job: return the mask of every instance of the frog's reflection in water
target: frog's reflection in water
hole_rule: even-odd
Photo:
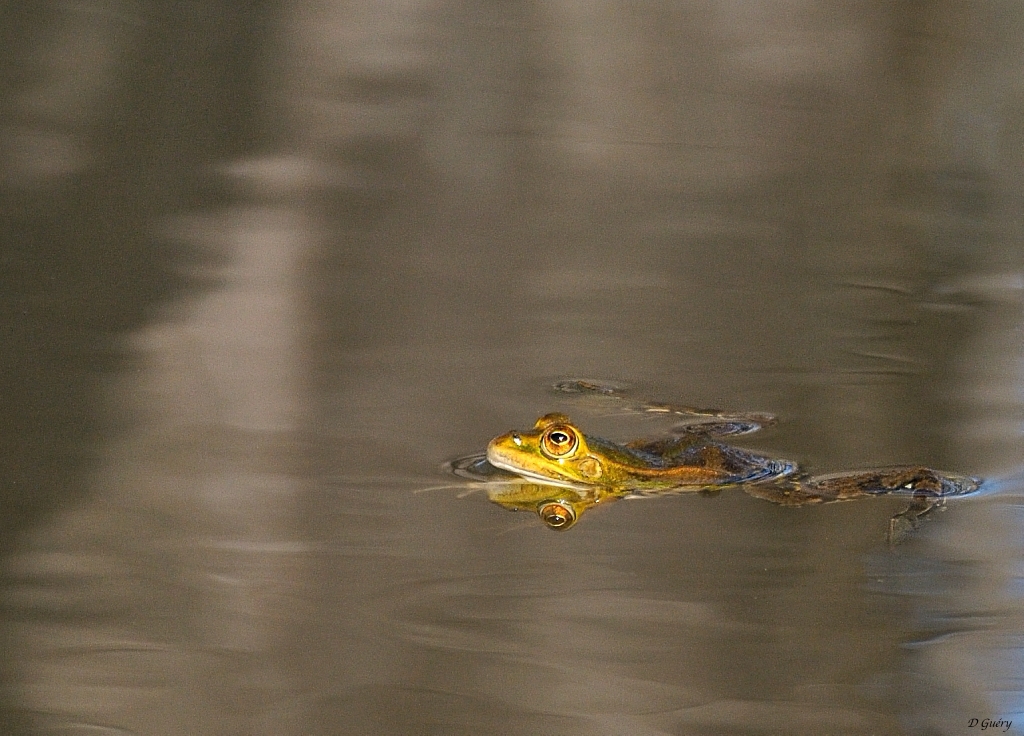
[[[536,513],[547,527],[556,530],[565,530],[573,527],[583,513],[595,506],[609,503],[623,497],[628,494],[600,488],[578,489],[532,483],[503,483],[490,486],[487,490],[489,500],[511,511],[530,511]]]
[[[490,501],[510,511],[529,511],[537,514],[547,527],[556,530],[564,530],[572,528],[585,511],[600,504],[606,504],[628,495],[627,492],[600,487],[571,487],[524,481],[522,477],[497,467],[489,463],[484,453],[462,457],[446,464],[445,468],[456,475],[476,482],[476,486],[484,489]]]

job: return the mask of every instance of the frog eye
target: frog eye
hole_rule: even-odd
[[[575,511],[567,504],[559,502],[550,502],[545,504],[538,509],[538,514],[547,526],[552,529],[561,530],[571,527],[575,522],[577,517]]]
[[[562,425],[557,425],[548,429],[542,434],[540,444],[541,448],[546,455],[553,458],[560,458],[571,454],[576,448],[578,444],[578,435],[572,428]]]

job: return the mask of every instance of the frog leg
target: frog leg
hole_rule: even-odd
[[[980,481],[973,477],[942,473],[922,466],[907,466],[873,470],[839,473],[816,476],[798,476],[767,484],[748,484],[743,488],[751,495],[783,505],[798,506],[819,503],[829,503],[879,495],[911,494],[911,501],[907,508],[890,518],[887,540],[891,547],[901,543],[936,509],[943,509],[946,498],[976,491]]]
[[[806,483],[814,489],[842,500],[868,495],[885,495],[894,494],[920,496],[944,497],[965,495],[976,491],[980,483],[978,478],[941,472],[922,466],[898,466],[888,468],[821,475],[806,479]]]
[[[895,546],[901,543],[916,530],[922,519],[927,517],[933,510],[943,508],[946,500],[940,496],[920,494],[915,494],[911,503],[907,508],[893,516],[890,520],[887,536],[887,541],[890,546]]]
[[[795,503],[784,499],[799,499],[799,503],[844,501],[863,497],[885,495],[909,495],[915,499],[915,504],[931,499],[941,499],[969,494],[977,490],[981,480],[973,477],[945,473],[921,466],[900,466],[872,470],[844,472],[813,476],[801,475],[794,476],[762,486],[753,485],[748,491],[753,495],[789,505]]]
[[[553,389],[561,393],[594,395],[618,402],[618,406],[625,412],[655,415],[671,415],[706,421],[687,422],[672,430],[677,434],[701,434],[709,436],[723,436],[750,433],[775,423],[776,416],[766,413],[754,413],[732,412],[714,408],[702,408],[678,404],[649,401],[632,401],[625,396],[625,387],[621,384],[584,379],[571,379],[554,384]]]
[[[699,435],[709,437],[721,437],[753,433],[776,422],[774,416],[763,414],[752,414],[750,415],[734,415],[707,421],[685,422],[673,426],[670,431],[675,435],[685,436]]]
[[[776,415],[764,412],[742,412],[730,411],[714,408],[704,408],[668,403],[647,401],[637,404],[640,411],[650,414],[660,414],[681,416],[696,419],[708,419],[708,422],[692,422],[695,426],[713,425],[718,423],[729,424],[755,424],[759,427],[767,426],[777,422]],[[680,426],[687,426],[692,423],[685,423]]]
[[[622,398],[627,388],[625,384],[615,382],[586,379],[569,379],[555,383],[552,387],[556,392],[572,394],[595,394]]]
[[[785,506],[800,506],[824,503],[836,500],[828,497],[821,492],[807,486],[804,482],[807,479],[793,476],[766,483],[751,483],[743,484],[743,490],[751,496]]]

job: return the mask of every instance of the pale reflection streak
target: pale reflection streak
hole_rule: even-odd
[[[41,728],[82,728],[92,723],[104,733],[150,733],[155,713],[168,733],[240,732],[274,734],[298,733],[296,675],[284,663],[299,613],[310,547],[295,536],[303,451],[297,432],[302,404],[300,368],[304,319],[298,275],[311,238],[304,218],[289,206],[233,207],[184,229],[192,240],[225,255],[220,288],[169,309],[153,325],[130,337],[139,371],[118,377],[112,396],[132,418],[128,434],[107,448],[85,504],[65,510],[28,536],[6,571],[15,582],[5,603],[25,614],[15,631],[23,672],[20,704]],[[273,161],[272,175],[287,179],[292,161]]]
[[[960,714],[978,714],[970,717],[1013,720],[1015,732],[1024,724],[1024,680],[1021,675],[1024,658],[1024,609],[1022,605],[1024,558],[1024,468],[999,468],[1009,458],[1020,457],[1021,417],[1024,406],[1024,351],[1018,338],[1024,319],[1024,297],[1020,272],[971,274],[945,286],[945,292],[984,306],[985,323],[974,333],[955,369],[959,382],[950,392],[950,402],[958,402],[959,418],[956,440],[963,457],[999,470],[982,485],[976,502],[958,505],[931,534],[935,544],[929,561],[909,559],[889,561],[892,589],[913,602],[917,640],[907,644],[908,671],[912,676],[904,687],[917,707],[905,710],[906,724],[917,730],[943,732]]]

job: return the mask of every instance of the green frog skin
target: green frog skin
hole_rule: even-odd
[[[714,441],[707,433],[690,433],[620,444],[582,433],[565,415],[554,413],[539,417],[532,431],[513,431],[494,438],[487,447],[487,460],[493,465],[532,481],[573,488],[596,487],[635,491],[691,488],[696,491],[750,482],[787,474],[794,468],[791,464]]]

